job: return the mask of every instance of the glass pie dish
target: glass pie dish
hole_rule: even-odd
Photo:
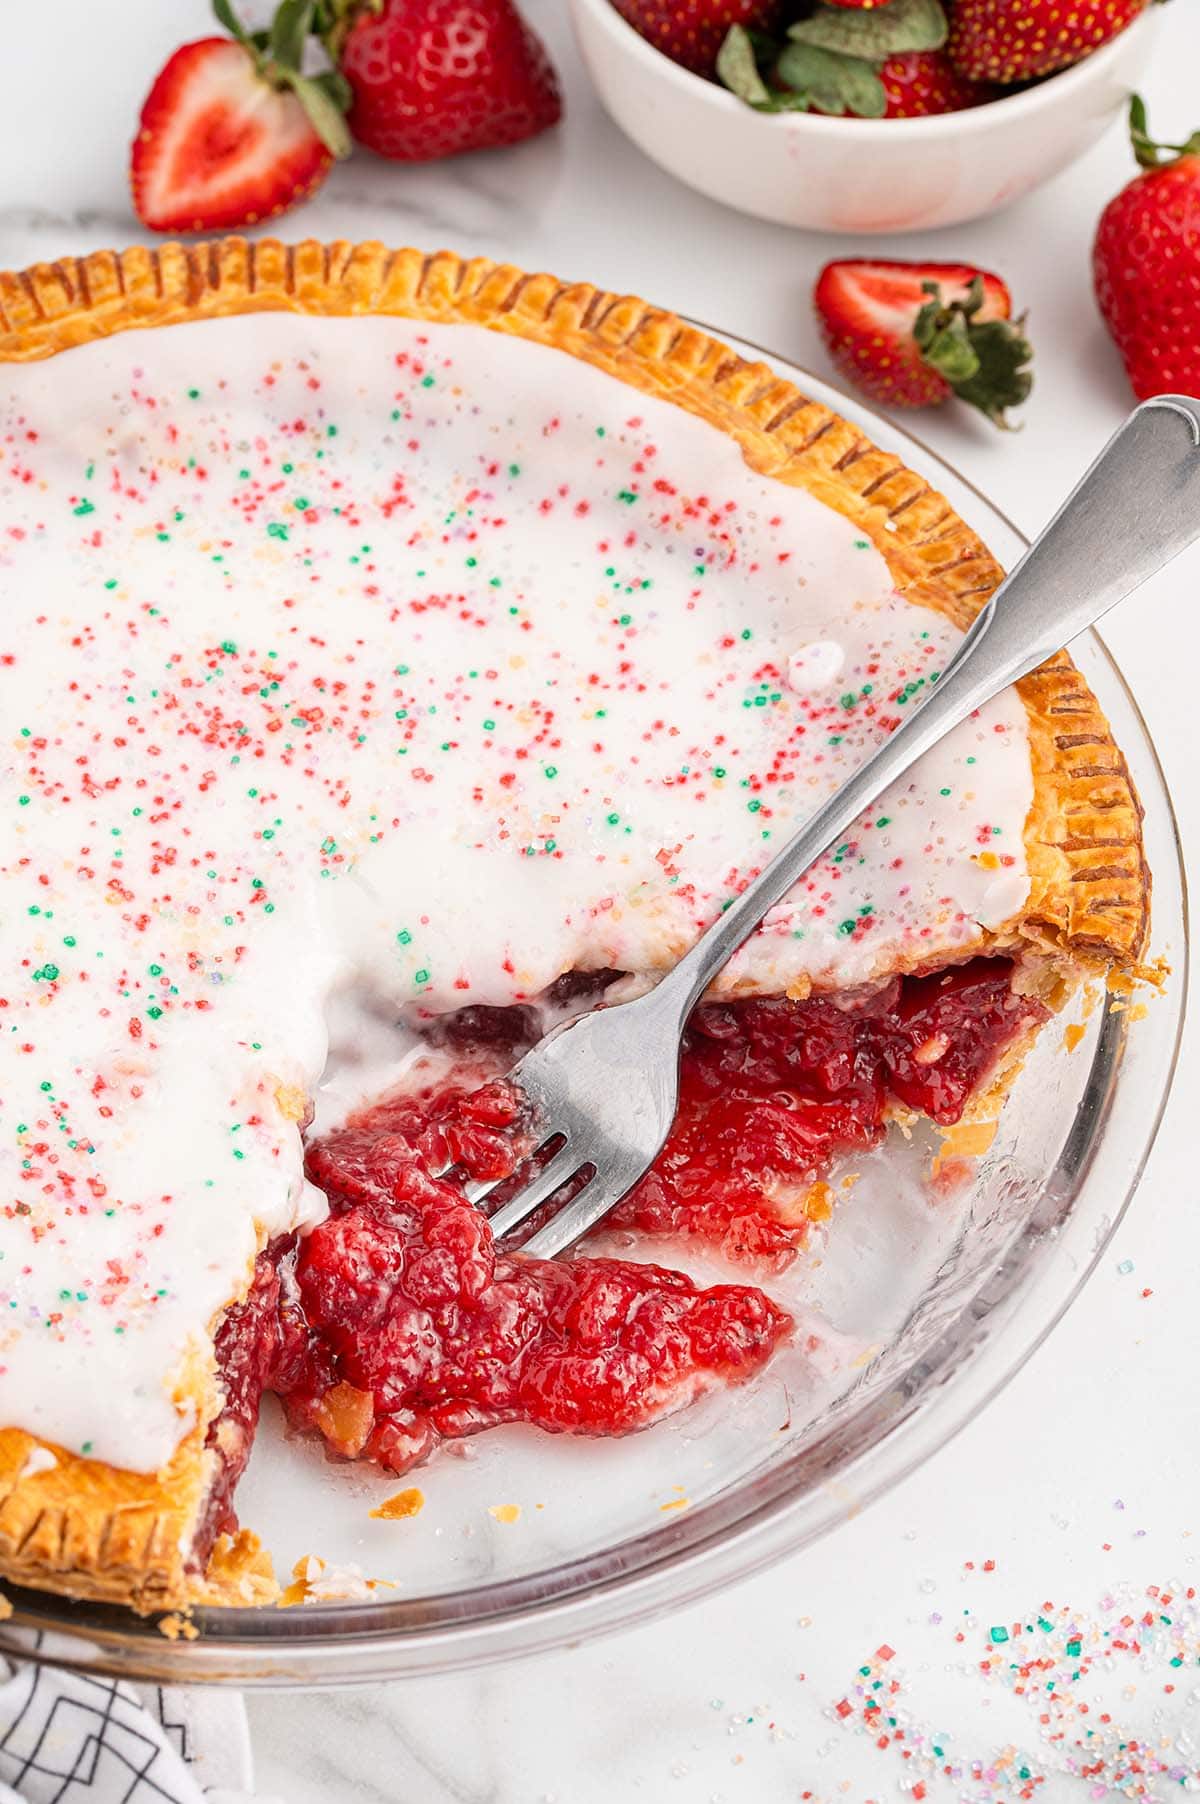
[[[1155,879],[1152,953],[1174,967],[1165,993],[1133,1008],[1123,995],[1084,996],[1041,1036],[1016,1082],[991,1145],[947,1142],[923,1124],[837,1173],[846,1190],[823,1240],[767,1287],[798,1319],[795,1341],[750,1385],[717,1394],[625,1441],[579,1442],[509,1426],[442,1454],[414,1476],[409,1511],[380,1512],[397,1480],[326,1463],[310,1443],[284,1439],[272,1409],[239,1492],[239,1511],[294,1576],[286,1608],[198,1609],[188,1622],[133,1621],[122,1611],[13,1590],[14,1617],[0,1626],[0,1647],[93,1670],[180,1682],[333,1683],[463,1667],[617,1628],[699,1596],[813,1542],[938,1450],[1016,1371],[1065,1310],[1099,1257],[1138,1181],[1170,1086],[1187,984],[1183,877],[1169,796],[1138,709],[1099,640],[1079,645],[1078,661],[1110,717],[1146,809],[1146,851]],[[1006,563],[1020,554],[1021,538],[978,494],[916,441],[802,371],[771,362],[931,478]],[[722,1276],[688,1250],[679,1260],[698,1277]],[[618,1237],[605,1250],[640,1256]]]

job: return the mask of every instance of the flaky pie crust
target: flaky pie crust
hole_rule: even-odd
[[[858,526],[884,556],[900,593],[967,626],[1004,574],[979,539],[929,484],[831,410],[698,328],[642,301],[478,258],[387,249],[380,243],[247,241],[230,238],[206,244],[132,248],[0,273],[0,362],[42,359],[114,332],[245,313],[283,310],[328,315],[388,315],[481,326],[559,349],[606,371],[636,389],[672,401],[733,437],[753,470],[808,490]],[[1136,962],[1147,934],[1150,881],[1142,850],[1141,811],[1126,764],[1088,687],[1065,654],[1058,654],[1018,685],[1029,719],[1034,796],[1024,835],[1031,891],[1020,916],[980,939],[979,950],[1030,952],[1071,967]],[[40,1442],[19,1428],[0,1429],[0,1574],[21,1584],[154,1610],[176,1606],[198,1593],[186,1558],[211,1475],[203,1436],[219,1405],[211,1359],[200,1362],[187,1387],[196,1418],[167,1467],[152,1475],[123,1471],[52,1448],[54,1466],[25,1472]],[[241,1545],[220,1544],[210,1564],[210,1581],[226,1601],[263,1601],[271,1584],[249,1538]]]

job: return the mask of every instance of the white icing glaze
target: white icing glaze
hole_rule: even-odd
[[[843,647],[835,641],[825,640],[804,645],[790,654],[787,666],[787,682],[796,693],[805,694],[828,687],[840,679],[845,663],[845,653]]]
[[[903,709],[906,686],[933,680],[957,637],[945,620],[895,599],[884,562],[837,513],[747,470],[734,444],[712,428],[556,352],[472,328],[263,315],[120,337],[0,374],[0,1160],[6,1203],[0,1262],[0,1418],[121,1465],[148,1470],[167,1458],[187,1421],[170,1394],[183,1355],[240,1283],[261,1231],[286,1232],[321,1205],[302,1182],[297,1109],[322,1074],[330,995],[362,994],[380,1019],[531,996],[571,966],[611,966],[646,977],[666,967]],[[1032,793],[1023,709],[1007,694],[952,736],[778,909],[732,967],[731,978],[776,992],[805,972],[821,985],[861,983],[914,946],[934,960],[1019,907],[1028,888],[1021,833]],[[788,684],[804,646],[838,686]]]
[[[56,1468],[58,1463],[55,1454],[47,1447],[37,1445],[32,1447],[18,1475],[20,1480],[26,1480]]]

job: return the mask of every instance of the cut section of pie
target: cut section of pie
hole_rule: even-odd
[[[620,1211],[630,1233],[719,1248],[735,1281],[705,1288],[668,1266],[587,1256],[547,1266],[494,1243],[485,1216],[431,1171],[506,1175],[523,1155],[522,1114],[503,1072],[550,1012],[653,984],[806,815],[927,690],[1001,573],[982,545],[923,479],[767,369],[643,302],[443,253],[231,240],[71,260],[0,278],[0,1160],[4,1181],[0,1310],[0,1574],[34,1586],[157,1609],[203,1593],[259,1602],[272,1582],[231,1506],[265,1387],[336,1453],[402,1470],[447,1438],[517,1418],[567,1432],[621,1433],[760,1368],[791,1324],[760,1287],[830,1212],[829,1161],[874,1143],[899,1111],[950,1124],[1000,1091],[1031,1037],[1085,970],[1137,961],[1149,909],[1136,797],[1102,714],[1070,660],[1060,655],[953,733],[801,882],[732,962],[688,1029],[681,1114],[663,1156]]]

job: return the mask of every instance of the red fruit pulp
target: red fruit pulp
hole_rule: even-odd
[[[318,1429],[333,1452],[403,1471],[441,1441],[516,1419],[550,1430],[600,1435],[628,1433],[717,1383],[741,1382],[761,1366],[792,1327],[789,1316],[753,1285],[699,1286],[678,1271],[614,1259],[539,1260],[496,1248],[486,1215],[449,1182],[428,1175],[452,1163],[480,1179],[512,1174],[529,1146],[518,1093],[486,1073],[505,1066],[537,1030],[530,1010],[470,1009],[440,1025],[435,1035],[460,1061],[460,1077],[429,1092],[385,1099],[308,1147],[308,1173],[329,1197],[330,1216],[299,1243],[284,1242],[263,1256],[249,1298],[226,1317],[217,1346],[228,1402],[209,1438],[224,1462],[211,1511],[213,1531],[230,1526],[229,1497],[249,1445],[261,1390],[276,1390],[295,1425]],[[1005,1048],[1046,1015],[1041,1004],[1013,993],[1009,961],[980,959],[935,976],[900,979],[862,1000],[752,1001],[704,1005],[693,1018],[682,1049],[680,1110],[665,1151],[612,1219],[635,1231],[697,1236],[734,1258],[779,1268],[793,1257],[807,1230],[806,1193],[839,1153],[878,1141],[889,1102],[900,1102],[943,1124],[953,1123]]]

